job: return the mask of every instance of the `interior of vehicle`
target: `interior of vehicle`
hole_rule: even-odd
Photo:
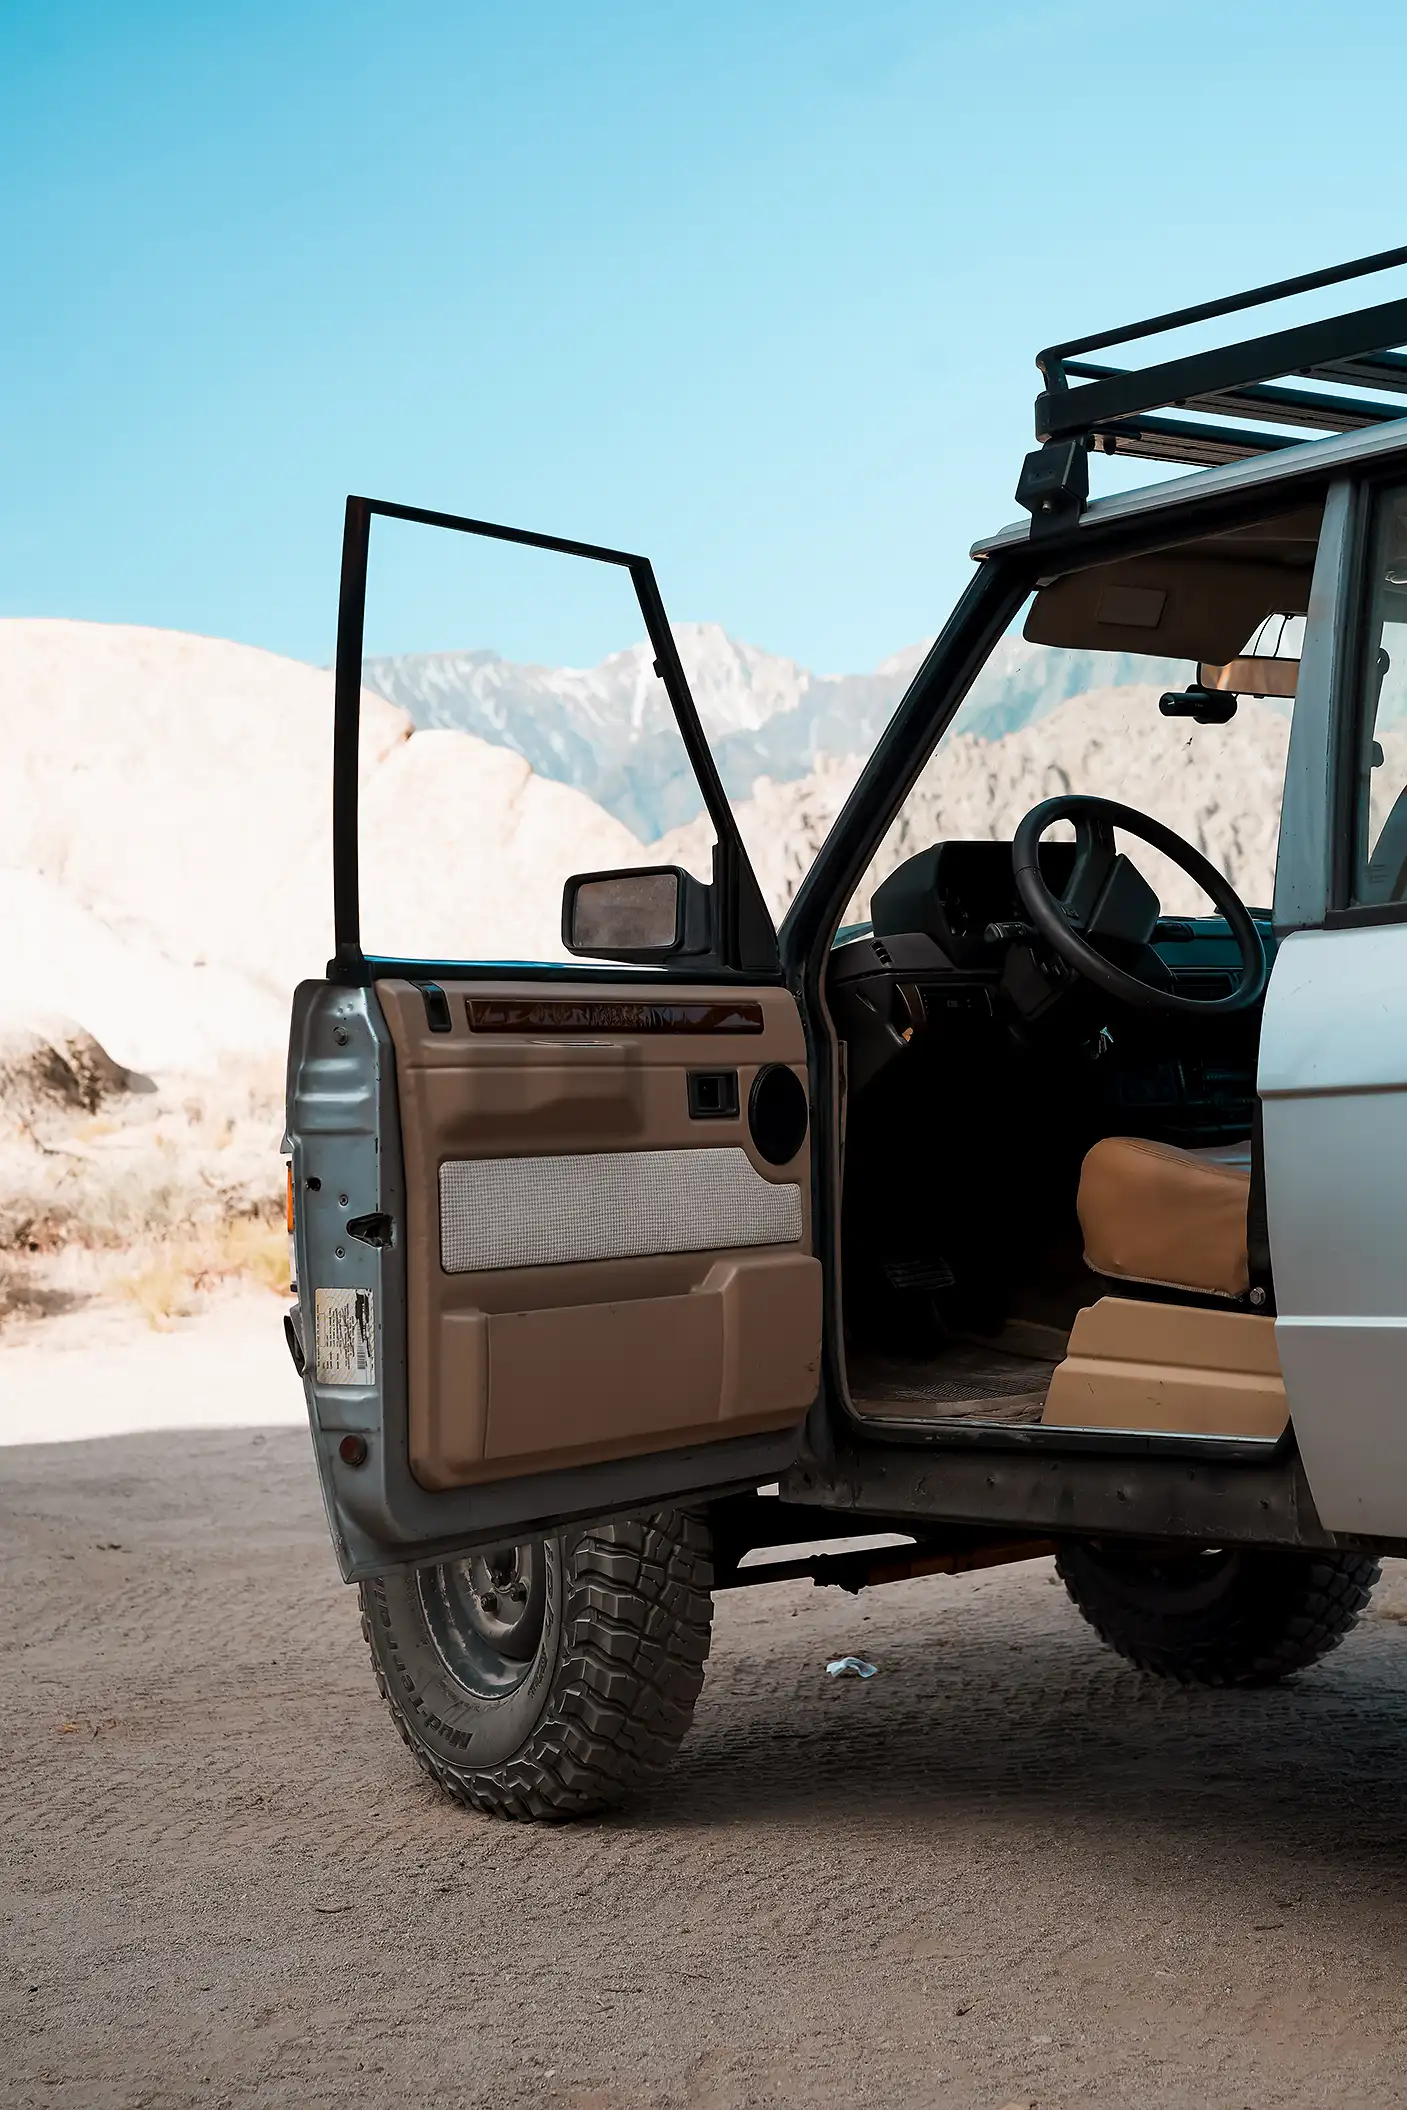
[[[1246,908],[1226,874],[1251,817],[1273,855],[1285,745],[1320,519],[1316,506],[1176,548],[1043,581],[1027,606],[1022,639],[1067,654],[1121,654],[1078,700],[1081,725],[1119,718],[1119,739],[1084,738],[1085,781],[1075,774],[1055,713],[1020,736],[1051,755],[1037,798],[993,838],[938,834],[962,799],[944,794],[943,751],[962,730],[962,712],[935,753],[926,845],[906,855],[871,890],[868,921],[841,931],[829,964],[827,1002],[844,1051],[846,1087],[841,1259],[848,1387],[857,1415],[963,1440],[1040,1442],[1042,1430],[1272,1442],[1286,1427],[1258,1190],[1255,1080],[1264,989],[1274,952],[1269,887]],[[1155,741],[1206,784],[1192,842],[1174,825],[1187,793],[1165,813],[1138,809],[1120,793],[1165,781],[1129,763]],[[1267,780],[1257,786],[1219,745],[1241,698],[1273,699],[1253,706]],[[1181,689],[1127,664],[1127,654],[1189,664]],[[1166,900],[1186,878],[1210,913],[1165,909]],[[971,744],[958,757],[970,773],[990,765]]]

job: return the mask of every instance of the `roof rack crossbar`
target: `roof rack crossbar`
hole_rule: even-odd
[[[1037,354],[1036,363],[1049,389],[1063,386],[1059,371],[1069,356],[1095,351],[1294,296],[1407,263],[1407,245],[1346,263],[1272,283],[1251,291],[1214,300],[1045,349]]]
[[[1210,467],[1301,444],[1293,436],[1264,430],[1248,431],[1224,425],[1154,416],[1139,416],[1113,421],[1094,429],[1087,442],[1093,451],[1174,462],[1190,467]]]
[[[1320,363],[1311,370],[1313,377],[1329,380],[1347,381],[1353,384],[1407,394],[1407,356],[1395,351],[1383,350],[1375,353]]]
[[[1399,418],[1403,413],[1394,405],[1373,400],[1251,382],[1239,388],[1207,391],[1185,399],[1178,407],[1219,412],[1267,422],[1302,424],[1330,431],[1358,430]],[[1082,361],[1071,361],[1066,371],[1081,378],[1102,379],[1115,375],[1121,370]],[[1407,372],[1403,374],[1402,385],[1407,388]]]
[[[1036,399],[1036,429],[1038,440],[1058,440],[1087,432],[1102,419],[1146,411],[1288,373],[1304,374],[1328,361],[1362,356],[1407,341],[1407,298],[1168,361],[1140,370],[1118,372],[1103,380],[1045,391]]]

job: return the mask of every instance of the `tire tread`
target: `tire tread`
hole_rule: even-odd
[[[1269,1685],[1310,1666],[1338,1647],[1357,1622],[1379,1578],[1380,1562],[1372,1555],[1351,1552],[1302,1555],[1273,1552],[1261,1557],[1280,1564],[1274,1572],[1280,1588],[1271,1588],[1267,1577],[1252,1579],[1259,1586],[1242,1589],[1218,1627],[1194,1638],[1171,1622],[1161,1637],[1146,1618],[1129,1620],[1114,1591],[1104,1588],[1085,1548],[1078,1546],[1057,1553],[1056,1568],[1074,1605],[1104,1643],[1143,1672],[1186,1685],[1218,1687]]]
[[[563,1646],[544,1711],[518,1753],[494,1767],[461,1766],[424,1746],[393,1688],[374,1640],[371,1585],[361,1586],[361,1621],[381,1695],[405,1744],[437,1785],[458,1801],[482,1813],[518,1820],[568,1818],[615,1805],[661,1778],[687,1731],[704,1676],[712,1620],[710,1540],[706,1521],[686,1512],[664,1511],[650,1517],[588,1527],[569,1545],[564,1565]]]

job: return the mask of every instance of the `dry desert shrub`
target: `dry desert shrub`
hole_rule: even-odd
[[[203,1295],[222,1286],[244,1281],[254,1282],[286,1298],[290,1293],[287,1234],[282,1221],[244,1217],[206,1224],[194,1235],[153,1247],[138,1268],[111,1276],[111,1288],[141,1311],[152,1326],[160,1330],[194,1310]]]
[[[240,1280],[288,1291],[283,1201],[281,1077],[274,1062],[229,1063],[207,1075],[148,1079],[99,1062],[74,1027],[33,1032],[31,1061],[13,1033],[0,1046],[0,1311],[39,1316],[47,1299],[113,1291],[136,1305],[154,1325],[168,1325],[213,1288]],[[52,1288],[57,1279],[87,1290]]]

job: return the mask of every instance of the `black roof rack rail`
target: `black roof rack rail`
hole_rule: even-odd
[[[1036,450],[1026,457],[1016,498],[1033,513],[1032,533],[1065,525],[1081,511],[1088,495],[1088,452],[1125,453],[1203,468],[1301,444],[1308,436],[1366,429],[1407,415],[1407,297],[1132,370],[1093,361],[1086,355],[1407,264],[1406,246],[1046,348],[1035,360],[1045,385],[1035,404]],[[1329,382],[1376,393],[1348,396],[1322,386]],[[1281,385],[1287,380],[1321,384],[1311,388]],[[1266,426],[1303,428],[1299,431],[1266,430]]]

